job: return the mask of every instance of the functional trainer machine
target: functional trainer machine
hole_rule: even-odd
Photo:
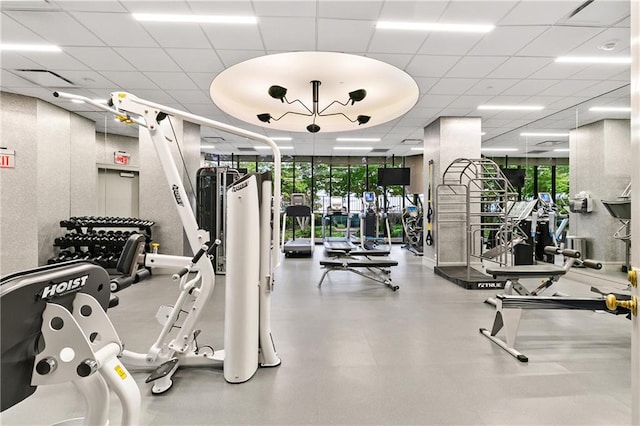
[[[139,425],[141,396],[135,381],[117,357],[122,353],[123,346],[106,313],[110,298],[109,276],[105,270],[98,265],[82,261],[72,261],[21,272],[0,279],[0,306],[1,322],[0,347],[2,368],[1,395],[1,412],[11,407],[32,395],[40,385],[53,385],[71,382],[85,400],[86,412],[83,424],[80,419],[69,420],[56,424],[80,424],[105,426],[109,424],[110,391],[114,392],[120,401],[122,409],[121,424],[127,426]]]
[[[159,394],[171,388],[173,375],[180,366],[201,366],[218,365],[223,361],[225,379],[233,384],[248,381],[259,367],[276,367],[282,362],[277,355],[271,332],[270,319],[270,302],[274,284],[274,272],[278,265],[279,256],[271,249],[279,250],[280,223],[277,217],[280,204],[281,158],[279,149],[271,138],[142,99],[125,92],[113,92],[108,106],[85,97],[63,93],[53,93],[62,98],[79,100],[114,114],[124,123],[136,123],[147,131],[154,145],[167,179],[167,188],[175,202],[184,231],[192,251],[197,254],[192,258],[151,253],[145,255],[142,261],[146,267],[174,268],[173,280],[178,283],[181,292],[172,306],[161,306],[157,315],[163,327],[157,339],[145,354],[123,350],[121,360],[128,365],[155,369],[146,381],[153,382],[152,393]],[[200,319],[213,293],[216,277],[209,257],[215,245],[207,231],[199,229],[179,172],[171,154],[169,145],[177,140],[165,136],[164,128],[170,129],[173,117],[264,143],[272,149],[274,160],[274,171],[272,177],[267,174],[249,174],[238,180],[228,189],[227,275],[225,297],[224,350],[200,351],[196,339],[199,334]],[[179,326],[175,325],[182,311],[188,313]],[[173,339],[169,334],[177,326],[179,331]]]
[[[301,257],[312,257],[315,244],[314,238],[315,226],[315,216],[310,206],[306,205],[306,198],[304,194],[300,193],[295,193],[291,195],[291,205],[286,207],[282,220],[282,236],[281,241],[283,241],[282,250],[286,257],[296,256]],[[293,218],[293,236],[291,240],[285,240],[286,221],[288,217]],[[303,230],[309,226],[310,238],[295,238],[296,224]]]

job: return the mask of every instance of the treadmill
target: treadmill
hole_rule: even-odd
[[[314,238],[315,220],[313,212],[310,206],[306,205],[306,199],[305,194],[299,193],[294,193],[291,197],[291,205],[286,207],[282,221],[282,242],[283,240],[282,250],[286,257],[310,257],[313,255],[314,243]],[[293,235],[291,240],[285,240],[286,221],[288,217],[293,218]],[[308,218],[310,218],[310,234],[309,238],[296,238],[296,223],[302,231],[309,225]]]

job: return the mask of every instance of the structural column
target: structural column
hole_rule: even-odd
[[[191,251],[183,232],[183,228],[175,204],[173,193],[169,186],[152,141],[146,129],[140,128],[139,136],[140,174],[140,202],[139,213],[141,218],[155,221],[152,238],[160,244],[160,250],[161,254],[182,255],[192,255]],[[181,171],[185,189],[189,197],[189,201],[195,213],[195,206],[196,174],[200,164],[200,126],[174,117],[169,117],[161,122],[162,129],[166,137],[170,139],[166,141],[169,145],[179,171]]]
[[[477,159],[481,157],[481,117],[441,117],[424,128],[424,161],[425,227],[424,235],[427,235],[427,224],[426,211],[428,207],[428,188],[431,183],[431,204],[434,205],[436,189],[442,181],[442,175],[448,166],[455,160],[459,158]],[[423,253],[423,265],[428,266],[434,266],[437,260],[437,253],[441,253],[440,263],[455,264],[465,264],[465,229],[461,226],[456,229],[447,229],[446,235],[438,235],[436,231],[435,213],[433,214],[431,227],[433,236],[433,245],[429,246],[425,243]],[[430,180],[429,171],[430,167],[432,178]]]
[[[601,201],[616,200],[629,183],[632,165],[631,156],[624,154],[630,152],[630,129],[629,120],[606,119],[574,129],[570,133],[570,192],[572,196],[584,190],[594,199],[594,207],[592,213],[570,214],[570,232],[574,235],[587,238],[588,244],[587,257],[604,262],[606,268],[619,269],[624,260],[625,246],[621,241],[613,238],[613,234],[620,228],[621,223],[609,214]]]

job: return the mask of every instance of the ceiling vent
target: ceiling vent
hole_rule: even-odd
[[[382,153],[387,152],[390,150],[386,148],[375,148],[371,150],[370,153]]]
[[[48,88],[70,88],[77,87],[73,82],[52,71],[40,69],[18,69],[14,71],[21,77],[37,85]]]
[[[423,140],[421,139],[405,139],[401,141],[402,146],[403,145],[418,145],[423,144]]]
[[[527,154],[541,154],[549,152],[548,150],[530,150],[532,151],[528,151]]]
[[[256,150],[252,147],[237,147],[236,149],[241,152],[256,152]]]
[[[542,141],[535,144],[536,146],[545,147],[553,147],[562,144],[566,143],[566,141],[550,140],[546,140],[548,141]]]
[[[203,142],[212,143],[218,143],[225,142],[225,140],[223,137],[217,136],[203,136],[205,137],[201,137],[201,139]]]
[[[583,26],[592,27],[609,26],[629,16],[629,2],[615,2],[603,1],[587,0],[567,15],[568,16],[557,23],[560,25]]]

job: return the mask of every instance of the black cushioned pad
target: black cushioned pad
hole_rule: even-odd
[[[535,265],[520,265],[492,268],[486,268],[487,273],[495,277],[518,278],[536,278],[536,277],[540,278],[564,275],[566,272],[563,266],[549,264],[539,264]]]
[[[326,260],[320,260],[320,266],[344,267],[386,267],[397,266],[398,262],[394,260],[389,260],[381,259],[377,260],[345,259],[340,259],[332,260],[328,259]]]
[[[2,376],[0,391],[0,411],[7,409],[28,397],[37,389],[31,385],[31,378],[38,340],[41,335],[42,315],[47,303],[55,303],[63,306],[71,311],[76,292],[86,293],[95,298],[106,312],[110,297],[109,274],[98,265],[86,262],[70,262],[47,266],[9,276],[0,280],[0,357]],[[45,289],[51,289],[52,285],[70,281],[78,278],[84,285],[76,290],[45,300],[40,297]]]
[[[127,240],[122,251],[117,263],[116,270],[124,274],[128,274],[131,270],[134,263],[137,262],[138,245],[145,242],[145,236],[141,234],[132,234]]]

